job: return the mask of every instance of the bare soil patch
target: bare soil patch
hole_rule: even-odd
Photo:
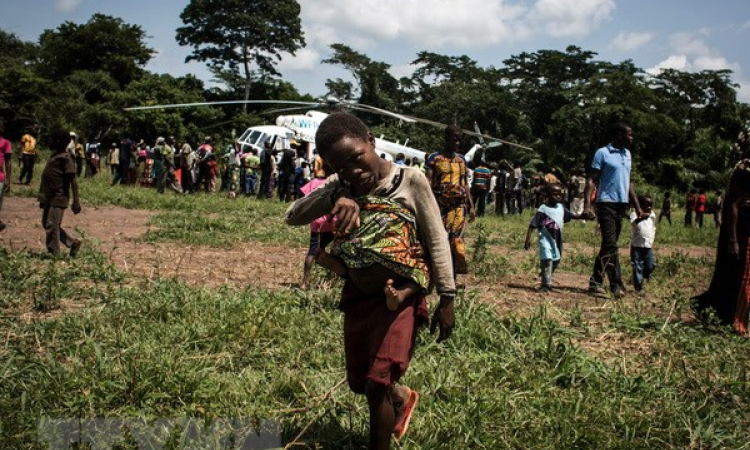
[[[63,223],[64,227],[86,238],[85,245],[93,246],[108,254],[119,268],[145,281],[161,277],[176,278],[195,286],[217,286],[225,284],[273,289],[286,289],[297,286],[301,278],[302,264],[306,249],[259,243],[240,243],[231,248],[216,248],[175,243],[150,243],[139,241],[153,227],[148,224],[149,219],[156,211],[128,209],[114,206],[86,207],[78,216],[67,210]],[[564,271],[564,264],[555,277],[557,288],[551,293],[538,293],[539,279],[537,273],[523,273],[493,281],[471,275],[460,276],[458,282],[468,290],[477,289],[479,301],[491,304],[501,313],[528,316],[536,313],[542,305],[546,307],[548,315],[566,324],[572,311],[577,310],[590,327],[599,331],[576,340],[582,347],[607,359],[631,353],[648,354],[649,343],[630,339],[617,334],[600,333],[611,315],[612,301],[590,296],[586,291],[589,276]],[[45,251],[40,209],[34,199],[7,197],[0,217],[10,226],[0,236],[0,245],[15,251],[25,248],[41,253]],[[680,252],[692,256],[713,258],[714,249],[698,247],[662,248],[659,253]],[[707,267],[698,273],[688,288],[692,292],[699,292],[708,285],[711,268]],[[663,306],[652,305],[647,294],[643,296],[632,295],[621,301],[636,303],[642,302],[644,308],[652,308],[656,315],[666,316]],[[490,251],[502,253],[511,257],[523,257],[519,251],[493,246]],[[572,242],[567,248],[594,253],[595,248]],[[23,319],[32,320],[40,313],[15,311]],[[625,248],[621,261],[627,265],[628,256]],[[76,309],[82,305],[71,305],[62,310]],[[671,320],[690,320],[682,317],[672,317]]]

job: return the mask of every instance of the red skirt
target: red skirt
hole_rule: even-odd
[[[367,380],[386,386],[390,386],[399,380],[407,370],[413,353],[418,329],[428,321],[429,317],[426,300],[423,294],[416,294],[402,303],[397,311],[391,311],[387,308],[384,294],[368,295],[362,292],[348,279],[343,288],[339,308],[344,312],[344,347],[348,383],[353,392],[364,394]]]

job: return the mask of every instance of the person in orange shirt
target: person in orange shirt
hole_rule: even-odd
[[[29,185],[33,177],[34,167],[37,155],[36,148],[37,142],[36,140],[29,131],[21,137],[21,153],[20,157],[21,161],[22,169],[19,176],[19,184]]]

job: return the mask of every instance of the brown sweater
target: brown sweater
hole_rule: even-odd
[[[395,200],[406,208],[414,212],[422,242],[430,255],[432,270],[432,278],[438,294],[456,294],[450,247],[437,203],[433,195],[427,179],[421,171],[415,168],[392,164],[390,172],[369,194],[382,196]],[[305,225],[322,216],[330,213],[333,207],[332,196],[341,186],[337,175],[332,175],[325,184],[308,195],[294,202],[287,210],[285,220],[288,225]],[[399,176],[403,172],[403,179]]]

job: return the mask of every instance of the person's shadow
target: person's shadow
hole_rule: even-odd
[[[581,294],[588,295],[588,290],[580,287],[570,286],[555,285],[550,293],[560,293]],[[509,283],[506,285],[510,288],[522,290],[533,293],[541,293],[537,285],[532,286],[525,284]]]
[[[298,426],[291,429],[284,429],[282,435],[282,441],[284,445],[294,444],[293,447],[300,448],[322,448],[336,450],[367,449],[368,445],[368,437],[365,430],[355,426],[350,429],[346,429],[341,426],[340,419],[331,413],[326,411],[323,417],[316,421],[298,438],[296,443],[294,443],[295,438],[303,431],[304,425]]]

